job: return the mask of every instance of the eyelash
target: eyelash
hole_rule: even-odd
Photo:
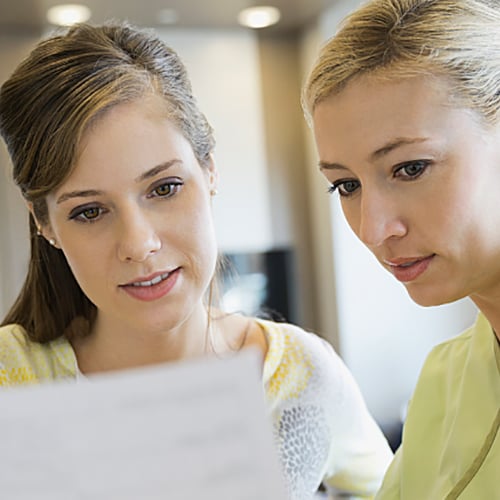
[[[339,194],[339,196],[347,198],[353,196],[355,192],[356,191],[353,191],[349,193],[343,193],[341,189],[345,184],[350,183],[354,183],[358,185],[359,187],[359,182],[355,180],[351,179],[341,179],[337,181],[331,184],[331,185],[328,189],[328,193],[332,194],[337,191]]]
[[[427,169],[431,164],[431,160],[415,160],[417,161],[406,162],[396,166],[393,172],[393,177],[402,179],[405,182],[410,182],[419,178]],[[341,197],[348,198],[354,195],[359,187],[360,183],[354,179],[340,179],[331,184],[331,185],[328,189],[328,193],[332,194],[337,191]],[[421,167],[418,172],[412,175],[411,174],[401,175],[400,173],[409,167],[415,167],[417,165]],[[356,185],[352,191],[342,192],[342,187],[349,183],[352,183]]]
[[[77,222],[84,223],[92,223],[99,219],[106,210],[98,206],[93,205],[91,206],[77,207],[70,213],[68,218]],[[88,216],[83,215],[87,212],[98,212],[96,216],[88,218]]]
[[[157,184],[153,186],[148,197],[149,198],[157,197],[160,198],[169,198],[173,196],[180,190],[184,183],[178,179],[174,180],[171,179],[167,180],[160,180]],[[169,192],[165,194],[160,194],[156,193],[156,195],[152,193],[157,192],[161,188],[163,188],[167,186],[169,187]]]
[[[175,195],[181,188],[185,184],[180,180],[161,180],[151,188],[146,198],[152,198],[167,199]],[[99,206],[93,205],[88,206],[76,207],[69,215],[68,219],[83,223],[93,223],[99,220],[103,214],[107,213],[107,210]],[[168,193],[164,194],[158,193],[158,190],[167,187],[168,185]],[[97,212],[97,214],[89,218],[87,212]],[[85,215],[86,211],[87,215]]]
[[[394,172],[395,177],[399,177],[395,174],[397,174],[406,168],[411,167],[418,165],[422,167],[417,174],[413,175],[409,175],[402,177],[410,181],[419,178],[426,170],[430,166],[431,162],[430,160],[417,160],[415,161],[407,162],[397,166]]]

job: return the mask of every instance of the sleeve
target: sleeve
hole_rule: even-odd
[[[0,387],[5,387],[35,382],[36,378],[27,356],[29,349],[24,338],[24,331],[18,325],[7,325],[0,328]]]
[[[393,457],[392,452],[385,437],[368,410],[359,388],[348,368],[329,344],[320,338],[326,352],[323,364],[326,368],[322,370],[324,379],[323,384],[327,386],[325,406],[329,420],[330,436],[330,447],[324,483],[330,493],[347,493],[363,498],[373,498],[380,486],[385,473]]]
[[[383,434],[369,413],[359,389],[351,373],[329,343],[318,336],[292,325],[275,326],[266,324],[271,341],[266,362],[270,375],[266,383],[266,393],[273,418],[279,454],[282,462],[290,499],[301,500],[311,497],[322,482],[330,493],[345,493],[362,498],[372,498],[382,482],[383,476],[392,458],[392,452]]]

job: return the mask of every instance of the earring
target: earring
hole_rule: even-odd
[[[50,237],[49,242],[50,245],[55,247],[56,243],[57,242],[53,239],[51,238]]]
[[[42,234],[41,227],[39,226],[37,226],[37,230],[36,232],[37,236],[41,236]]]
[[[217,195],[218,193],[217,189],[214,188],[210,190],[210,195],[213,196]]]

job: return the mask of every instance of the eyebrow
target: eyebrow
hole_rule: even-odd
[[[369,156],[373,160],[379,159],[381,157],[385,156],[394,150],[402,146],[418,143],[424,142],[428,139],[424,137],[409,138],[401,137],[390,142],[378,149]]]
[[[380,148],[374,151],[369,157],[372,162],[388,154],[394,150],[400,147],[417,143],[425,142],[428,139],[424,137],[410,138],[400,137],[386,144]],[[321,161],[319,163],[319,170],[348,170],[348,168],[340,164]]]
[[[173,159],[158,165],[143,173],[135,179],[135,182],[138,183],[151,178],[166,170],[177,163],[181,163],[181,160],[177,159]],[[58,197],[55,204],[60,204],[68,200],[73,198],[98,196],[103,194],[103,191],[92,189],[85,190],[76,190],[67,192]]]
[[[173,159],[158,165],[147,171],[142,174],[134,180],[138,183],[153,177],[162,172],[168,169],[172,166],[178,163],[182,163],[181,159]]]

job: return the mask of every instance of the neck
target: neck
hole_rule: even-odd
[[[100,372],[145,366],[201,356],[208,350],[207,333],[208,323],[206,309],[202,306],[195,310],[187,320],[171,329],[165,329],[151,328],[146,331],[142,328],[136,328],[99,314],[91,332],[87,337],[74,341],[73,345],[77,358],[80,370],[84,373]]]
[[[487,319],[491,326],[498,340],[500,343],[500,297],[489,298],[481,297],[471,297],[471,298],[475,304],[484,315]]]

